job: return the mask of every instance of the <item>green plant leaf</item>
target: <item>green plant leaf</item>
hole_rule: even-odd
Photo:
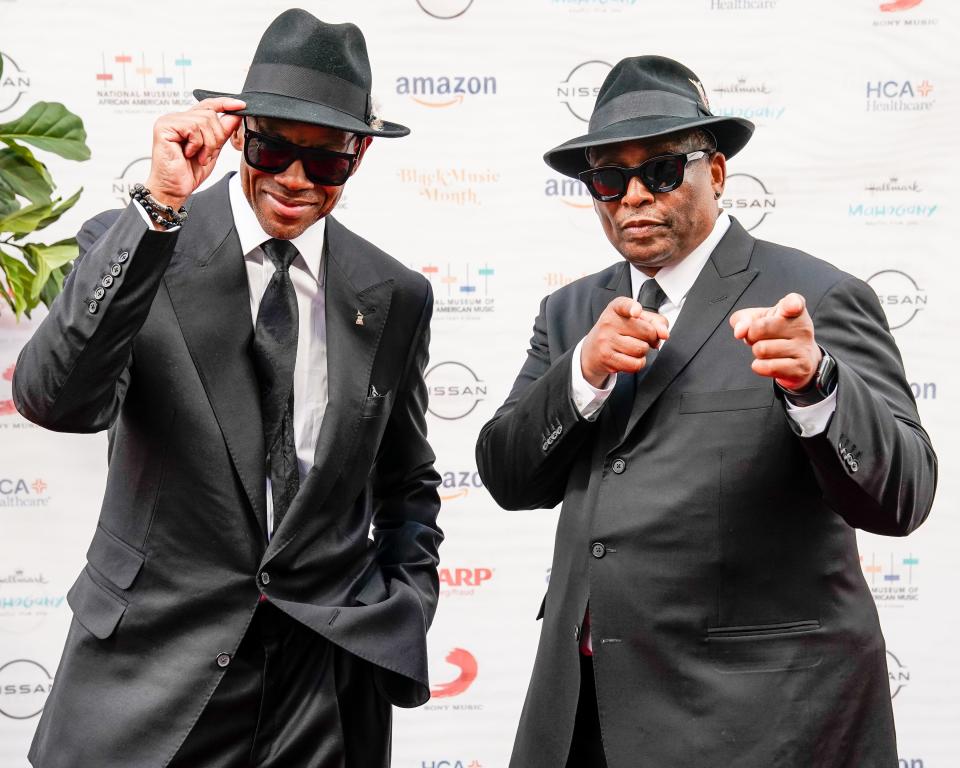
[[[54,203],[59,203],[52,209],[49,215],[42,219],[36,228],[38,230],[46,227],[59,219],[65,213],[76,204],[80,197],[83,189],[81,188],[69,198],[61,203],[59,199]]]
[[[0,220],[0,232],[18,235],[24,235],[34,231],[40,222],[53,211],[54,202],[42,204],[31,204],[17,209]]]
[[[50,202],[54,190],[52,182],[44,166],[35,159],[27,148],[20,147],[10,147],[0,150],[0,180],[16,194],[34,203]]]
[[[53,273],[76,258],[78,254],[77,241],[73,238],[49,245],[31,243],[23,247],[28,263],[36,273],[32,282],[30,300],[38,300],[51,277]]]
[[[85,142],[87,136],[81,119],[68,110],[64,105],[54,102],[38,102],[29,108],[27,112],[18,119],[0,125],[0,139],[7,140],[22,141],[72,160],[85,160],[90,158],[90,151]]]
[[[23,314],[29,315],[30,310],[39,302],[29,299],[31,285],[34,275],[25,263],[1,250],[0,251],[0,268],[2,268],[9,291],[12,295],[12,307],[18,319]]]
[[[7,186],[3,182],[0,178],[0,218],[4,218],[20,208],[20,203],[16,200],[14,192]]]

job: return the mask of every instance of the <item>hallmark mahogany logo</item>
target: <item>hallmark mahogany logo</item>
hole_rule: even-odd
[[[477,677],[478,671],[478,664],[476,658],[467,650],[460,648],[453,648],[446,657],[446,662],[457,668],[458,674],[454,679],[431,688],[431,694],[433,698],[445,698],[457,696],[463,693],[470,687]]]

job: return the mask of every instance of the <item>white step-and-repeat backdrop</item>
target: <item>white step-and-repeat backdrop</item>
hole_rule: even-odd
[[[504,398],[522,361],[539,299],[557,287],[615,261],[582,187],[550,171],[541,161],[543,151],[584,131],[597,88],[612,64],[624,56],[653,53],[679,58],[701,76],[715,113],[749,118],[758,125],[754,139],[732,163],[724,204],[756,236],[799,247],[868,280],[880,297],[903,354],[909,380],[941,461],[941,487],[930,521],[908,540],[861,536],[863,572],[875,595],[886,635],[902,767],[951,768],[960,765],[957,727],[960,720],[958,517],[958,307],[957,214],[960,8],[950,0],[316,0],[306,8],[326,21],[355,21],[367,35],[380,114],[413,127],[409,139],[375,141],[338,214],[344,222],[431,279],[436,297],[430,369],[432,438],[443,479],[442,600],[430,638],[434,700],[418,710],[396,713],[394,764],[400,768],[501,768],[506,766],[539,632],[534,617],[549,576],[556,511],[504,512],[493,503],[476,473],[474,442],[480,427]],[[177,4],[0,0],[0,122],[15,118],[36,100],[62,101],[85,120],[93,156],[87,163],[48,162],[63,193],[84,189],[79,205],[52,232],[69,237],[90,214],[125,203],[129,186],[147,177],[152,123],[159,114],[189,106],[195,86],[238,91],[262,30],[285,5],[274,0]],[[19,350],[35,326],[0,309],[0,766],[20,768],[57,666],[70,615],[64,596],[82,565],[102,499],[106,437],[50,434],[25,422],[11,406],[10,381]],[[238,166],[232,149],[220,159],[223,173]]]

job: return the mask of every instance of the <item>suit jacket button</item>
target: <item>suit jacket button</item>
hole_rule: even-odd
[[[96,314],[99,308],[99,303],[95,300],[91,300],[88,304],[88,311],[90,315]]]
[[[129,251],[125,249],[118,250],[117,261],[122,264],[128,260],[129,256]]]
[[[268,572],[262,572],[260,578],[261,582],[264,586],[269,585],[271,578]]]
[[[226,653],[220,653],[216,658],[216,663],[220,668],[224,668],[228,667],[231,661],[230,655]]]
[[[606,549],[604,544],[600,542],[594,542],[591,547],[591,553],[594,558],[599,559],[603,558],[606,553]]]
[[[612,463],[612,469],[615,474],[621,474],[625,471],[626,467],[626,463],[623,459],[619,458]]]
[[[580,641],[580,636],[581,630],[579,626],[575,624],[574,631],[574,637],[576,641]]]

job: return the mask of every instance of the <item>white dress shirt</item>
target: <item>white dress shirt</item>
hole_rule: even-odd
[[[685,258],[678,263],[661,268],[655,276],[667,299],[658,312],[667,319],[670,328],[674,327],[690,290],[710,256],[730,225],[730,219],[725,211],[721,211],[710,234]],[[593,387],[584,377],[580,365],[574,364],[571,368],[571,393],[574,403],[581,415],[590,420],[597,418],[600,410],[615,386],[617,374],[611,374],[602,388]],[[836,389],[830,396],[818,403],[803,407],[797,406],[785,400],[787,413],[800,428],[802,437],[814,436],[824,431],[836,407]],[[643,283],[648,277],[635,266],[630,264],[632,296],[636,297]],[[573,354],[573,360],[579,362],[584,340],[580,340]]]

